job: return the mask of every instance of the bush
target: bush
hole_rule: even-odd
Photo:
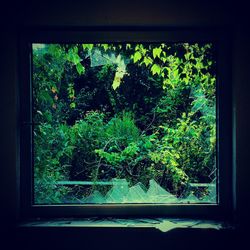
[[[45,123],[35,127],[34,134],[34,150],[35,148],[34,156],[35,154],[34,162],[35,166],[34,171],[34,186],[35,198],[37,203],[61,203],[63,198],[71,189],[61,186],[57,186],[57,181],[65,180],[69,179],[69,171],[71,166],[72,154],[74,147],[71,143],[70,136],[70,129],[65,125],[59,125],[56,127],[54,127],[50,124]]]

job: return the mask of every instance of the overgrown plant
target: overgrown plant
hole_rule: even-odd
[[[178,197],[185,197],[191,192],[188,188],[190,183],[208,183],[216,178],[215,164],[216,148],[216,82],[215,69],[216,65],[212,44],[181,43],[167,44],[127,44],[61,44],[33,45],[33,93],[34,105],[33,109],[34,127],[34,190],[36,203],[63,203],[68,196],[74,195],[74,190],[66,186],[58,185],[58,181],[88,181],[93,184],[102,181],[110,182],[113,178],[126,179],[131,186],[140,182],[148,187],[150,179],[154,179],[164,188]],[[81,189],[81,196],[87,196],[97,188],[104,196],[108,189],[93,185]],[[208,191],[203,189],[203,195]]]

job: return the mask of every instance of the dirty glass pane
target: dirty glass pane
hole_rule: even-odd
[[[33,117],[34,179],[33,183],[35,204],[93,204],[118,203],[217,203],[216,129],[216,63],[213,43],[115,43],[111,44],[32,44],[32,69]]]

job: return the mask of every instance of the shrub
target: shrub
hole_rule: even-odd
[[[36,127],[34,133],[34,147],[35,151],[34,166],[34,185],[35,199],[36,203],[61,203],[63,198],[71,189],[61,186],[57,186],[57,181],[65,180],[69,179],[69,171],[71,164],[72,154],[74,147],[71,143],[70,138],[70,128],[65,125],[52,126],[51,124],[44,123]]]

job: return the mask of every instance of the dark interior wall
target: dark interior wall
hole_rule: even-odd
[[[250,48],[250,37],[244,22],[244,24],[238,26],[234,33],[233,40],[233,48],[232,53],[233,57],[232,64],[232,74],[233,90],[234,106],[235,118],[234,122],[235,126],[235,158],[236,186],[236,197],[237,221],[246,229],[248,229],[250,220],[250,193],[249,189],[250,167],[250,120],[249,116],[250,112],[250,83],[249,70],[250,62],[249,64]]]
[[[76,1],[43,1],[38,3],[36,2],[31,3],[24,12],[20,14],[25,24],[30,25],[80,26],[87,25],[140,25],[175,26],[179,25],[184,26],[196,26],[221,24],[225,24],[231,20],[228,15],[228,12],[232,10],[230,1],[225,5],[216,3],[215,1],[175,1],[161,0],[149,1],[151,0],[137,1],[130,0],[124,1],[118,1],[114,0],[104,1]]]
[[[0,132],[1,150],[0,174],[1,182],[0,196],[1,206],[1,221],[4,226],[14,225],[18,214],[18,202],[17,197],[18,183],[16,179],[18,172],[18,152],[16,146],[18,142],[18,108],[16,99],[18,82],[18,66],[17,33],[18,29],[24,26],[41,27],[90,26],[95,25],[110,26],[158,26],[181,27],[203,27],[207,26],[218,27],[228,27],[232,43],[232,61],[227,63],[232,63],[233,95],[233,100],[235,115],[235,143],[234,148],[236,172],[236,192],[237,196],[236,203],[237,212],[236,216],[241,225],[245,224],[249,218],[250,202],[249,182],[250,174],[249,154],[250,150],[249,143],[250,112],[249,107],[250,92],[249,67],[249,50],[248,23],[249,19],[246,6],[243,1],[219,1],[161,1],[157,0],[145,1],[101,1],[92,0],[88,1],[41,1],[10,3],[1,9],[1,25],[2,29],[1,42],[1,52],[0,83],[1,103],[0,107],[1,115],[1,128]]]

